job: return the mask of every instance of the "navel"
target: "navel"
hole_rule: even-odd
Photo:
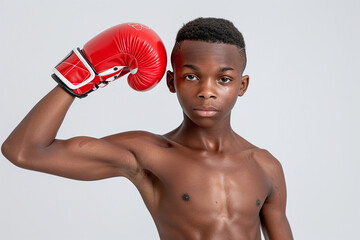
[[[256,205],[259,206],[261,205],[261,201],[259,199],[256,201]]]

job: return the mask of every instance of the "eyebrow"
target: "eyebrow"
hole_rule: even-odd
[[[233,68],[229,67],[223,67],[225,68],[220,68],[220,72],[222,72],[234,70]]]
[[[193,65],[186,64],[182,66],[184,67],[182,68],[188,67],[186,68],[190,68],[196,71],[199,71],[199,68]]]
[[[199,68],[196,66],[188,64],[186,64],[182,66],[184,67],[182,68],[190,68],[196,71],[199,71]],[[220,68],[220,72],[231,71],[235,70],[234,69],[230,67],[222,67],[224,68]]]

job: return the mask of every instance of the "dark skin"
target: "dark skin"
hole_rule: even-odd
[[[261,226],[266,239],[286,240],[293,239],[290,227],[285,213],[286,203],[286,187],[281,165],[268,151],[258,148],[241,137],[232,130],[230,123],[231,111],[238,97],[244,95],[249,83],[249,76],[242,76],[245,58],[236,46],[227,44],[187,40],[182,42],[173,59],[174,72],[167,72],[167,83],[171,92],[176,93],[184,113],[184,120],[178,128],[164,135],[157,135],[146,132],[129,132],[117,134],[98,139],[87,137],[77,137],[66,140],[55,139],[57,132],[74,98],[57,86],[35,106],[11,134],[2,146],[3,154],[16,165],[25,168],[79,180],[95,180],[121,176],[128,178],[137,188],[154,220],[162,240],[193,239],[251,239],[256,240],[261,239],[260,228]]]

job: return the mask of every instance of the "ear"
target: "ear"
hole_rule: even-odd
[[[242,75],[241,81],[241,85],[239,93],[238,97],[239,96],[243,96],[247,89],[249,84],[249,77],[248,75],[244,75],[243,77]]]
[[[175,93],[176,91],[174,83],[174,73],[169,70],[167,72],[167,85],[170,91],[170,92]]]

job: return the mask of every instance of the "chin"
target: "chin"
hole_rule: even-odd
[[[214,118],[206,117],[201,117],[203,118],[196,117],[198,118],[189,118],[190,121],[195,125],[201,128],[210,128],[216,126],[218,124],[219,120]]]

